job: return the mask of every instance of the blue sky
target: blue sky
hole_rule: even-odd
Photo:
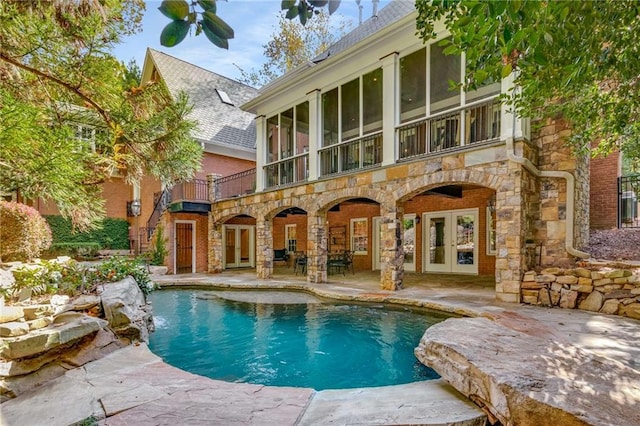
[[[178,45],[172,48],[167,48],[160,45],[159,38],[163,27],[170,22],[158,9],[162,1],[147,1],[143,22],[143,32],[128,38],[113,51],[116,56],[126,63],[133,58],[142,69],[147,46],[228,77],[238,79],[241,74],[236,65],[247,71],[257,68],[264,62],[263,48],[276,28],[280,11],[280,0],[229,0],[228,2],[218,1],[217,14],[234,29],[235,37],[229,41],[229,50],[220,49],[209,42],[204,35],[197,36],[190,35]],[[358,21],[358,6],[354,0],[343,0],[338,10],[331,19],[351,18],[353,24],[352,28],[356,26]],[[362,0],[363,12],[363,21],[372,15],[372,4],[370,0]],[[382,0],[378,8],[382,8],[389,0]]]

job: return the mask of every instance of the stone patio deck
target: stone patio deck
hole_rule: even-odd
[[[104,425],[279,424],[453,424],[482,425],[486,417],[443,380],[388,387],[315,392],[311,389],[270,387],[222,382],[190,374],[167,365],[141,345],[127,348],[80,368],[71,370],[64,376],[36,390],[0,405],[3,425],[66,425],[93,415]],[[599,418],[614,418],[625,423],[640,411],[640,321],[585,312],[499,303],[494,300],[493,278],[408,274],[404,289],[394,292],[379,290],[379,274],[368,272],[330,276],[330,283],[311,285],[285,267],[277,268],[271,280],[257,280],[253,270],[227,272],[215,275],[199,274],[161,277],[156,280],[163,286],[213,286],[219,288],[302,289],[318,296],[347,300],[399,303],[438,309],[472,317],[487,317],[503,331],[528,333],[546,341],[559,341],[576,349],[607,369],[613,379],[609,391],[584,395],[585,386],[567,386],[561,390],[567,393],[563,399],[570,406],[575,391],[582,400],[592,400],[597,407],[608,407],[609,412]],[[497,362],[527,368],[521,350],[512,360],[506,352]],[[540,391],[540,381],[529,384],[532,397],[542,404],[548,403],[549,395]],[[561,379],[577,383],[590,383],[589,371],[575,370],[576,376]],[[551,370],[546,377],[549,381],[558,382]],[[558,354],[566,364],[568,352]],[[590,422],[588,416],[583,424],[615,424]],[[529,353],[535,357],[535,347]]]

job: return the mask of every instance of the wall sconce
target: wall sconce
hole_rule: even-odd
[[[492,195],[487,201],[487,206],[490,212],[493,213],[496,211],[496,200],[495,195]]]
[[[418,224],[420,223],[420,219],[421,220],[419,215],[418,214],[415,218],[415,223]]]
[[[141,212],[141,201],[138,199],[136,199],[131,202],[131,212],[133,216],[139,216]]]

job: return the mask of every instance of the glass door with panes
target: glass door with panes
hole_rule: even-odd
[[[223,240],[224,253],[223,257],[225,261],[224,268],[250,267],[255,266],[255,255],[254,226],[246,225],[224,225]]]
[[[478,232],[477,228],[478,216],[478,209],[470,209],[468,210],[461,210],[432,213],[424,213],[423,221],[424,272],[449,272],[478,274]]]

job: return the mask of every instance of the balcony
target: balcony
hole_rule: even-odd
[[[218,200],[232,198],[254,193],[256,186],[256,169],[249,169],[238,173],[216,179],[214,185],[215,186],[213,195],[215,200]]]
[[[297,183],[298,182],[306,181],[308,177],[308,152],[300,155],[277,162],[269,164],[264,167],[265,175],[265,185],[266,189],[270,189]]]
[[[321,177],[377,166],[382,163],[382,131],[362,138],[361,138],[322,148],[319,150],[320,162],[321,166],[320,173]]]
[[[500,104],[495,98],[487,102],[478,103],[425,119],[418,120],[401,126],[396,129],[398,136],[398,150],[399,160],[406,160],[426,155],[446,152],[466,146],[498,140],[500,136],[500,124],[501,111]]]
[[[177,184],[170,189],[169,196],[170,203],[168,209],[171,212],[199,213],[201,214],[211,211],[211,207],[208,192],[208,185],[206,180],[199,179],[195,179],[190,181]]]

